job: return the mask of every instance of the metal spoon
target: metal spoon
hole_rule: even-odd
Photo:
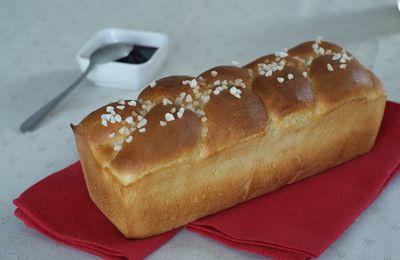
[[[89,64],[88,66],[81,76],[66,89],[37,111],[33,114],[21,124],[20,129],[23,132],[29,131],[33,130],[36,126],[51,110],[54,107],[68,95],[88,74],[96,65],[102,64],[122,58],[127,56],[133,48],[133,44],[121,43],[117,43],[113,44],[110,44],[99,48],[92,53],[89,58]]]

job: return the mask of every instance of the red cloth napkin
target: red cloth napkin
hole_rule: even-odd
[[[380,132],[375,146],[371,152],[356,159],[311,178],[285,187],[277,191],[252,200],[232,208],[189,224],[188,229],[215,239],[232,247],[279,259],[301,259],[319,256],[330,244],[334,242],[353,221],[377,196],[393,176],[396,168],[400,163],[400,105],[388,101]],[[124,258],[139,259],[151,253],[175,235],[178,229],[152,238],[141,240],[128,240],[108,221],[89,199],[84,181],[80,164],[76,163],[42,180],[23,193],[13,203],[18,207],[14,214],[30,227],[53,239],[68,245],[108,259]]]
[[[89,198],[85,184],[80,163],[78,162],[66,168],[45,178],[31,187],[23,193],[13,203],[18,207],[14,214],[23,221],[26,225],[55,240],[70,246],[96,255],[108,259],[141,259],[160,247],[175,235],[180,230],[174,230],[151,238],[140,240],[132,240],[126,239],[100,211]]]
[[[186,227],[190,230],[209,237],[235,248],[279,259],[303,259],[317,257],[337,239],[356,218],[380,193],[393,177],[400,162],[400,105],[392,102],[388,102],[386,108],[381,128],[375,145],[371,152],[316,176],[288,186],[275,192],[262,196],[219,213],[191,223]]]

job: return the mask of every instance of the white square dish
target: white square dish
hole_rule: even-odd
[[[168,45],[168,38],[165,34],[153,32],[132,30],[115,28],[108,28],[98,32],[87,42],[84,45],[76,55],[77,60],[82,71],[86,69],[89,64],[89,57],[92,52],[98,48],[108,44],[117,43],[128,43],[134,45],[150,46],[157,48],[153,55],[145,63],[135,64],[125,63],[114,61],[94,67],[92,71],[88,74],[87,78],[95,84],[99,86],[108,87],[130,89],[139,89],[145,87],[152,79],[152,77],[162,64],[166,57]]]

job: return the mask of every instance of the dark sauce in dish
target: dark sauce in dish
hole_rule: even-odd
[[[116,62],[126,63],[133,64],[139,64],[147,62],[153,55],[157,50],[158,48],[148,46],[134,45],[128,56],[124,57],[120,59],[116,60]]]

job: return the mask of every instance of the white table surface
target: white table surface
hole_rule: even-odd
[[[35,132],[24,135],[18,131],[19,124],[38,107],[63,89],[80,74],[74,55],[84,42],[96,32],[105,27],[118,27],[165,32],[171,39],[171,46],[167,61],[156,76],[179,74],[191,74],[196,75],[214,65],[229,64],[232,59],[245,63],[261,55],[285,48],[320,35],[347,48],[364,64],[375,72],[383,81],[390,99],[400,103],[400,13],[396,10],[395,1],[321,1],[317,0],[303,1],[186,1],[180,0],[168,1],[106,1],[73,0],[65,1],[14,1],[0,0],[0,164],[2,168],[0,172],[0,259],[90,259],[96,257],[59,244],[28,228],[13,216],[14,207],[10,202],[29,186],[53,172],[75,162],[78,158],[69,122],[77,123],[89,112],[118,96],[133,96],[138,93],[130,91],[97,87],[86,81],[55,109]],[[400,176],[397,176],[381,195],[322,256],[321,259],[400,259]],[[263,257],[233,249],[187,231],[183,231],[152,255],[149,259],[259,259]]]

